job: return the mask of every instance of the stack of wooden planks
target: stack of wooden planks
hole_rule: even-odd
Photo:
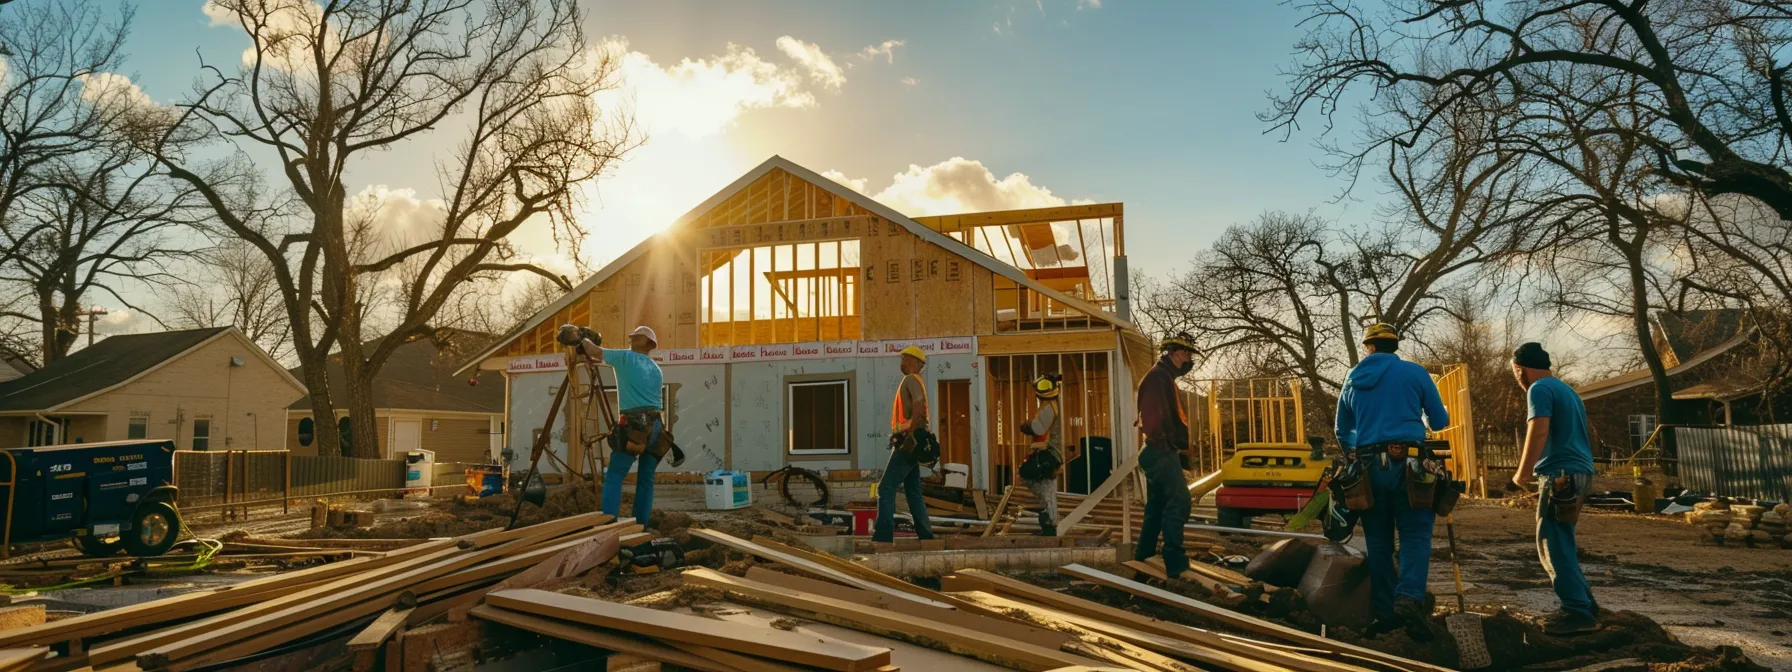
[[[1177,672],[1212,669],[1270,672],[1282,670],[1337,672],[1380,670],[1399,672],[1438,672],[1441,668],[1338,642],[1261,620],[1075,564],[1059,570],[1066,576],[1179,608],[1229,631],[1204,630],[1155,619],[988,572],[963,569],[942,581],[943,592],[930,590],[831,556],[803,551],[766,539],[745,540],[700,529],[692,534],[778,565],[781,571],[755,565],[739,577],[704,569],[687,570],[683,576],[685,585],[718,590],[727,601],[976,660],[960,664],[966,669],[1058,670],[1076,668]],[[799,667],[731,669],[809,669]]]
[[[593,512],[506,531],[489,530],[456,538],[424,541],[402,548],[230,585],[0,633],[0,648],[54,647],[58,655],[27,669],[42,671],[63,669],[186,670],[230,662],[341,632],[356,635],[357,641],[381,642],[402,626],[421,624],[458,608],[471,609],[494,585],[521,587],[503,582],[543,565],[556,570],[575,556],[586,570],[614,556],[624,537],[637,537],[642,527],[631,520],[613,522],[613,516]]]

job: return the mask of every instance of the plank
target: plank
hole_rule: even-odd
[[[1321,637],[1317,635],[1235,612],[1077,564],[1058,569],[1060,573],[1115,589],[1204,616],[1231,627],[1301,645],[1342,655],[1352,655],[1404,670],[1431,672],[1446,672],[1444,668]]]
[[[768,538],[756,537],[754,543],[812,561],[842,573],[870,583],[886,590],[880,592],[894,591],[933,606],[965,610],[985,616],[1014,620],[1006,615],[985,610],[973,604],[954,599],[932,590],[908,582],[847,560],[819,553],[812,553],[784,545]]]
[[[1141,451],[1134,451],[1100,486],[1059,522],[1059,529],[1070,529],[1083,519],[1098,504],[1107,497],[1138,468]]]
[[[760,540],[749,542],[718,531],[705,529],[692,529],[691,535],[824,578],[855,587],[880,593],[888,594],[942,608],[950,608],[946,604],[923,597],[918,597],[903,590],[881,585],[822,563],[814,556],[783,545]]]
[[[755,506],[754,509],[757,514],[769,521],[780,525],[793,526],[796,524],[794,518],[774,511],[763,506]]]
[[[843,672],[869,672],[890,662],[890,650],[823,640],[791,632],[742,626],[705,618],[532,589],[497,591],[486,598],[491,606],[583,624],[624,630],[663,640],[710,647]]]
[[[223,662],[258,650],[254,644],[286,642],[381,609],[380,600],[390,599],[409,587],[483,562],[520,553],[573,531],[611,520],[607,514],[587,514],[459,541],[460,545],[471,542],[472,549],[450,548],[381,570],[377,576],[357,575],[224,615],[227,620],[184,632],[176,639],[164,634],[150,648],[137,654],[139,665],[149,668],[166,667],[173,661]],[[479,545],[499,536],[511,540],[501,545]]]
[[[1309,657],[1261,647],[1259,643],[1242,640],[1219,633],[1169,622],[1060,593],[997,574],[967,568],[946,579],[945,584],[949,590],[978,590],[1009,595],[1065,614],[1138,632],[1220,651],[1230,650],[1239,655],[1301,669]],[[1318,669],[1335,669],[1335,663],[1314,658]],[[1139,640],[1144,643],[1152,640]]]
[[[986,498],[986,494],[984,490],[979,489],[971,492],[973,503],[977,517],[982,520],[990,520],[990,509]]]
[[[620,552],[620,531],[641,527],[637,524],[632,524],[624,528],[597,533],[575,544],[558,544],[549,548],[563,549],[552,555],[480,592],[486,594],[499,590],[515,588],[534,588],[550,581],[579,576],[615,558]],[[465,620],[467,606],[477,601],[463,598],[461,602],[463,606],[449,609],[450,622]]]
[[[969,631],[930,620],[738,578],[699,568],[684,572],[685,583],[719,589],[734,598],[819,621],[971,657],[993,664],[1019,669],[1043,671],[1067,665],[1088,663],[1086,659],[1059,651],[975,631]]]
[[[1191,482],[1187,488],[1192,501],[1198,502],[1208,494],[1219,488],[1222,483],[1223,471],[1215,471]]]
[[[985,526],[981,536],[988,537],[994,532],[996,522],[1005,514],[1010,499],[1014,493],[1015,489],[1012,485],[1004,489],[1003,494],[988,520],[989,524]],[[1061,529],[1070,529],[1068,524]]]
[[[1202,575],[1191,572],[1185,572],[1175,580],[1199,586],[1209,591],[1215,599],[1221,600],[1229,607],[1237,607],[1245,602],[1245,596],[1234,592],[1224,583],[1212,580]],[[1167,583],[1170,579],[1165,568],[1158,564],[1136,561],[1125,561],[1123,566],[1136,572]]]
[[[371,651],[380,647],[398,630],[404,626],[414,609],[413,607],[398,607],[394,606],[383,613],[347,643],[350,651]]]
[[[471,611],[473,617],[555,638],[608,650],[628,653],[704,672],[736,672],[736,668],[718,663],[698,655],[649,639],[634,636],[621,632],[582,626],[482,604]]]
[[[1028,625],[951,610],[943,610],[889,597],[884,595],[784,573],[760,567],[749,568],[745,578],[781,588],[891,611],[944,624],[1015,640],[1054,650],[1061,648],[1072,639],[1066,634]]]
[[[50,652],[49,648],[39,647],[23,647],[0,650],[0,671],[11,672],[23,669],[32,664],[45,658]]]
[[[1089,617],[983,592],[971,592],[960,595],[991,607],[1026,610],[1030,613],[1046,615],[1063,621],[1071,625],[1162,654],[1176,656],[1205,665],[1242,672],[1277,672],[1290,669],[1307,670],[1318,672],[1366,672],[1363,668],[1312,657],[1278,651],[1229,651],[1230,645],[1246,648],[1250,644],[1244,641],[1228,642],[1216,636],[1214,645],[1198,645],[1188,641],[1133,629],[1098,618]]]
[[[924,497],[924,501],[926,505],[930,510],[937,509],[951,513],[958,514],[964,513],[966,510],[964,506],[960,504],[939,499],[932,497]]]

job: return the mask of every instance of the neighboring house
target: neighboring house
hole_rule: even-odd
[[[505,439],[515,469],[526,465],[532,443],[566,374],[565,350],[554,342],[557,328],[570,322],[600,330],[608,347],[626,347],[626,335],[639,324],[657,332],[669,424],[687,456],[679,471],[775,470],[791,462],[818,469],[882,469],[886,464],[892,396],[900,380],[898,351],[912,343],[931,353],[923,379],[945,463],[967,465],[974,487],[1000,488],[1031,449],[1016,427],[1036,409],[1031,380],[1045,372],[1064,375],[1063,412],[1067,446],[1102,437],[1112,442],[1116,461],[1135,450],[1133,389],[1155,358],[1153,343],[1128,321],[1122,204],[1112,203],[912,218],[793,162],[774,156],[628,252],[508,333],[462,369],[506,372],[509,430]],[[601,428],[582,372],[568,407],[549,433],[552,450],[573,465],[586,465],[586,447]],[[613,389],[615,374],[600,366],[605,389]]]
[[[12,380],[21,377],[37,370],[36,366],[15,354],[0,347],[0,383]]]
[[[495,460],[503,427],[504,380],[497,372],[481,372],[471,380],[454,376],[454,369],[472,348],[482,348],[495,337],[489,334],[440,328],[433,338],[419,338],[397,347],[373,381],[372,394],[381,457],[393,458],[418,449],[434,451],[436,462],[486,463]],[[286,447],[295,454],[317,454],[316,431],[336,431],[346,437],[350,421],[346,407],[347,391],[339,355],[332,355],[328,371],[332,396],[337,405],[335,422],[320,428],[314,419],[309,396],[294,401],[287,409]],[[381,340],[376,339],[363,345],[370,352]],[[293,369],[292,374],[303,380],[302,369]]]
[[[1755,424],[1785,420],[1789,400],[1776,398],[1764,405],[1759,359],[1762,355],[1758,331],[1744,310],[1731,309],[1655,313],[1651,322],[1652,337],[1667,369],[1674,405],[1670,411],[1679,424]],[[1625,455],[1642,447],[1659,424],[1652,380],[1646,368],[1577,387],[1587,408],[1596,451],[1602,456]]]
[[[0,383],[0,446],[10,447],[147,438],[173,439],[182,450],[281,449],[285,407],[306,392],[302,384],[234,327],[213,328],[111,336],[19,378]]]

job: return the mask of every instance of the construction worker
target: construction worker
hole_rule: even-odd
[[[1147,441],[1138,459],[1147,481],[1146,504],[1140,539],[1135,549],[1135,559],[1145,561],[1157,554],[1158,538],[1162,537],[1162,554],[1167,576],[1176,577],[1188,570],[1189,562],[1183,544],[1183,534],[1190,515],[1190,500],[1187,477],[1182,467],[1181,453],[1188,445],[1188,426],[1182,412],[1176,379],[1192,371],[1197,352],[1189,334],[1179,333],[1162,341],[1160,359],[1141,381],[1137,395],[1139,426]]]
[[[905,494],[914,529],[920,540],[934,539],[923,494],[918,454],[937,444],[930,431],[926,389],[920,374],[926,364],[927,354],[920,348],[911,344],[900,352],[901,381],[893,401],[891,416],[891,453],[878,486],[878,508],[873,537],[874,542],[891,542],[894,538],[895,499],[899,489]]]
[[[1038,534],[1044,536],[1057,536],[1056,524],[1058,511],[1056,492],[1058,468],[1065,462],[1062,444],[1062,421],[1058,401],[1062,385],[1060,376],[1045,375],[1035,379],[1033,387],[1040,406],[1032,418],[1021,422],[1019,429],[1024,434],[1034,438],[1033,452],[1019,468],[1021,478],[1040,503],[1038,518],[1041,529]]]
[[[611,446],[616,447],[631,443],[631,435],[643,435],[642,450],[637,454],[625,448],[611,450],[605,473],[600,509],[604,513],[617,516],[625,477],[638,464],[632,515],[640,524],[647,525],[652,511],[655,470],[660,460],[655,450],[664,429],[662,388],[663,372],[649,354],[657,347],[657,336],[651,328],[642,325],[629,334],[629,349],[604,349],[585,338],[580,345],[580,352],[593,361],[608,364],[615,371],[620,415]]]
[[[1403,361],[1397,353],[1400,337],[1391,325],[1378,323],[1367,327],[1362,341],[1369,353],[1349,373],[1340,393],[1336,416],[1336,435],[1347,459],[1363,463],[1375,502],[1362,518],[1370,577],[1374,619],[1367,634],[1378,635],[1404,626],[1415,639],[1426,640],[1431,636],[1426,595],[1435,514],[1430,506],[1413,506],[1407,490],[1408,471],[1423,464],[1427,422],[1433,432],[1448,426],[1448,415],[1432,377],[1420,364]],[[1395,533],[1398,537],[1399,562],[1395,563]]]
[[[1519,487],[1537,487],[1540,493],[1536,538],[1540,560],[1561,603],[1561,610],[1545,619],[1545,632],[1558,635],[1592,632],[1598,629],[1597,606],[1577,558],[1576,527],[1582,497],[1589,487],[1594,472],[1585,407],[1575,390],[1552,375],[1550,354],[1538,343],[1530,342],[1516,348],[1512,363],[1513,372],[1527,396],[1527,434],[1513,483]]]

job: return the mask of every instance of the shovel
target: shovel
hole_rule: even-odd
[[[1460,668],[1468,670],[1490,667],[1492,662],[1486,643],[1481,615],[1467,611],[1457,554],[1452,515],[1447,515],[1446,528],[1450,549],[1450,557],[1459,609],[1457,613],[1447,616],[1445,620],[1446,628],[1455,641],[1459,654]]]

